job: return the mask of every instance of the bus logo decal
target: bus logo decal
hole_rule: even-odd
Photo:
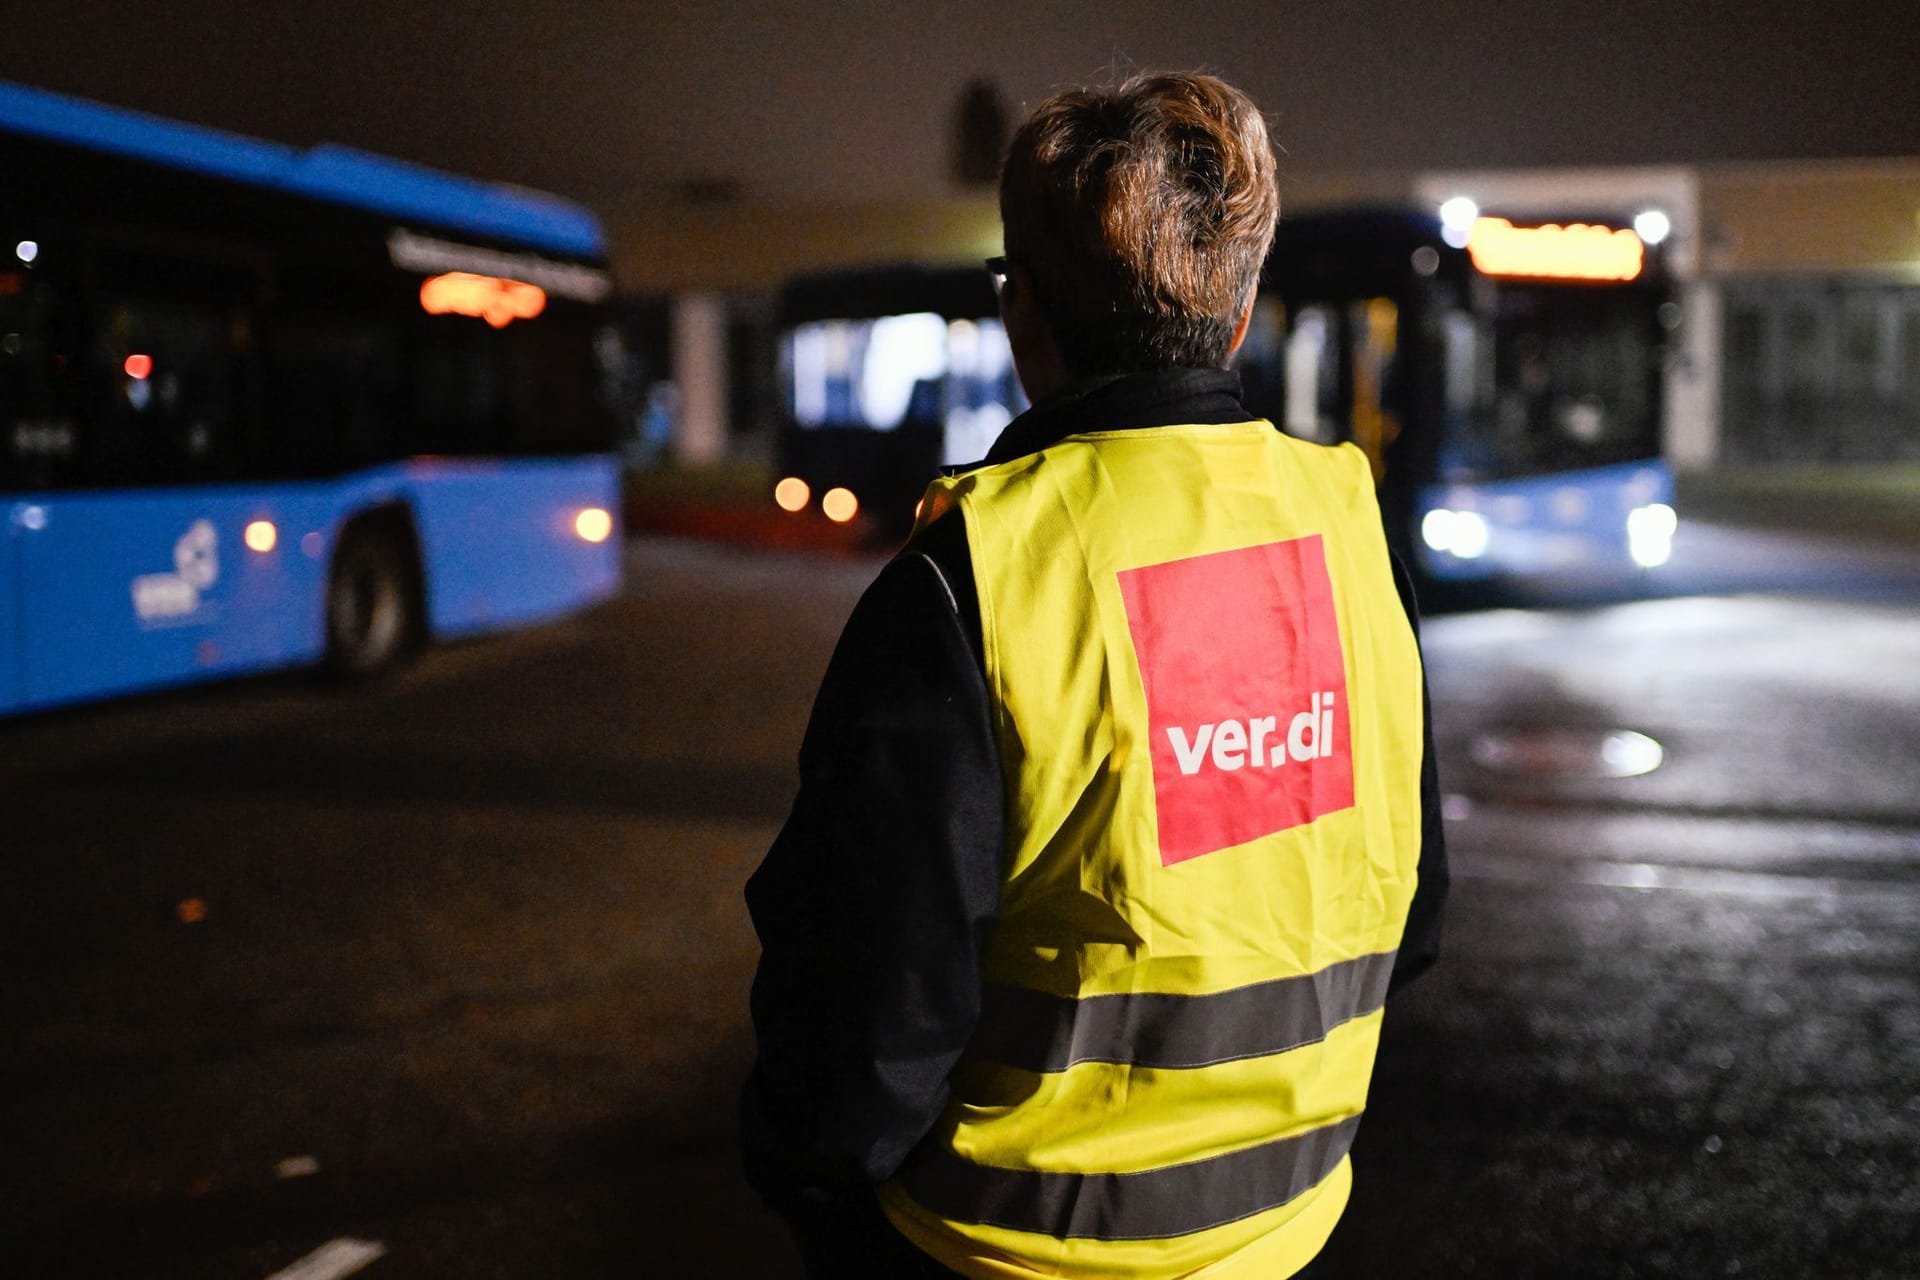
[[[143,624],[163,624],[187,619],[199,613],[203,594],[212,588],[219,576],[217,531],[209,520],[200,519],[193,522],[174,545],[174,572],[141,575],[131,583],[131,597],[136,615]]]

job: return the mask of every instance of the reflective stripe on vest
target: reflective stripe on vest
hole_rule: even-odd
[[[900,1183],[921,1206],[964,1220],[1062,1239],[1121,1241],[1174,1237],[1204,1231],[1286,1205],[1324,1181],[1346,1155],[1361,1118],[1353,1116],[1339,1122],[1216,1157],[1153,1170],[1121,1174],[1050,1173],[994,1168],[969,1163],[940,1148],[920,1148],[898,1174]]]
[[[1072,998],[1001,984],[985,986],[978,1031],[968,1053],[1036,1073],[1060,1072],[1080,1062],[1108,1062],[1160,1068],[1195,1068],[1238,1059],[1281,1053],[1325,1038],[1334,1028],[1382,1007],[1392,971],[1394,952],[1380,952],[1333,964],[1313,973],[1206,994],[1125,993]]]

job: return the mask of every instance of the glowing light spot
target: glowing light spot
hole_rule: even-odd
[[[25,264],[32,264],[38,258],[40,249],[36,241],[28,240],[22,240],[15,245],[15,253],[18,260]]]
[[[421,284],[420,297],[422,308],[430,314],[457,314],[483,319],[492,327],[503,328],[517,319],[531,319],[543,313],[546,303],[546,292],[538,286],[518,281],[464,272],[454,272],[428,278]]]
[[[1479,216],[1480,211],[1476,202],[1465,196],[1456,196],[1442,203],[1439,207],[1439,215],[1444,226],[1470,227]]]
[[[137,381],[144,380],[151,376],[154,365],[152,357],[146,354],[132,354],[127,356],[123,364],[123,370],[128,377]]]
[[[1671,218],[1661,210],[1651,209],[1642,212],[1635,217],[1633,225],[1634,230],[1646,245],[1658,245],[1668,237],[1672,229]]]
[[[1485,554],[1490,544],[1491,532],[1486,520],[1476,512],[1465,511],[1456,513],[1452,533],[1451,552],[1462,559],[1476,559]]]
[[[1626,522],[1630,536],[1641,537],[1671,537],[1677,530],[1677,515],[1673,508],[1663,503],[1652,503],[1630,512]]]
[[[1629,556],[1642,568],[1656,568],[1671,560],[1673,538],[1677,528],[1677,514],[1665,503],[1652,503],[1629,511],[1626,521]]]
[[[182,900],[176,907],[177,918],[183,923],[192,924],[203,922],[207,916],[207,905],[202,899],[195,897]]]
[[[611,514],[605,509],[595,507],[585,509],[578,513],[574,526],[579,537],[588,542],[598,544],[606,541],[612,534],[614,525]]]
[[[1471,229],[1479,214],[1479,208],[1476,202],[1466,196],[1456,196],[1442,203],[1439,208],[1442,227],[1442,240],[1452,248],[1464,248],[1468,243]]]
[[[243,539],[247,547],[257,553],[265,554],[272,551],[278,543],[277,527],[269,520],[257,520],[248,524],[243,531]]]
[[[1653,772],[1662,766],[1666,757],[1660,742],[1632,730],[1599,730],[1568,727],[1497,727],[1472,739],[1467,750],[1471,760],[1481,768],[1501,774],[1557,778],[1626,778]]]
[[[1475,559],[1485,554],[1490,544],[1491,530],[1485,518],[1477,512],[1440,508],[1427,512],[1421,522],[1421,538],[1431,549],[1465,559]]]
[[[776,503],[781,509],[791,513],[805,509],[811,498],[810,487],[800,478],[791,476],[782,479],[775,487],[774,496]]]
[[[1602,742],[1600,751],[1603,768],[1607,776],[1624,777],[1640,776],[1657,770],[1664,762],[1664,749],[1657,740],[1635,731],[1618,731],[1608,735]]]
[[[832,488],[823,496],[821,506],[824,513],[831,520],[837,523],[845,523],[853,519],[858,512],[859,506],[857,498],[851,491],[844,488]]]
[[[1474,221],[1466,246],[1475,267],[1487,275],[1541,278],[1631,281],[1642,273],[1645,246],[1635,231],[1581,223],[1518,227],[1503,218],[1482,217]]]

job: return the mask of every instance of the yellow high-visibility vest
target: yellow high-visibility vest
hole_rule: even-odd
[[[982,1014],[942,1118],[880,1195],[895,1227],[948,1267],[975,1277],[1284,1277],[1322,1248],[1346,1201],[1352,1172],[1346,1154],[1367,1096],[1388,980],[1415,886],[1421,832],[1422,680],[1417,645],[1394,585],[1368,464],[1356,448],[1307,445],[1258,422],[1079,433],[1031,455],[934,483],[922,519],[964,518],[979,594],[985,666],[1009,818],[999,919],[985,952]]]

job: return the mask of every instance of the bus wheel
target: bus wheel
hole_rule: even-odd
[[[349,529],[338,546],[331,569],[326,600],[326,665],[333,674],[345,678],[366,678],[391,670],[412,651],[420,637],[421,627],[412,557],[400,539],[380,528]]]

